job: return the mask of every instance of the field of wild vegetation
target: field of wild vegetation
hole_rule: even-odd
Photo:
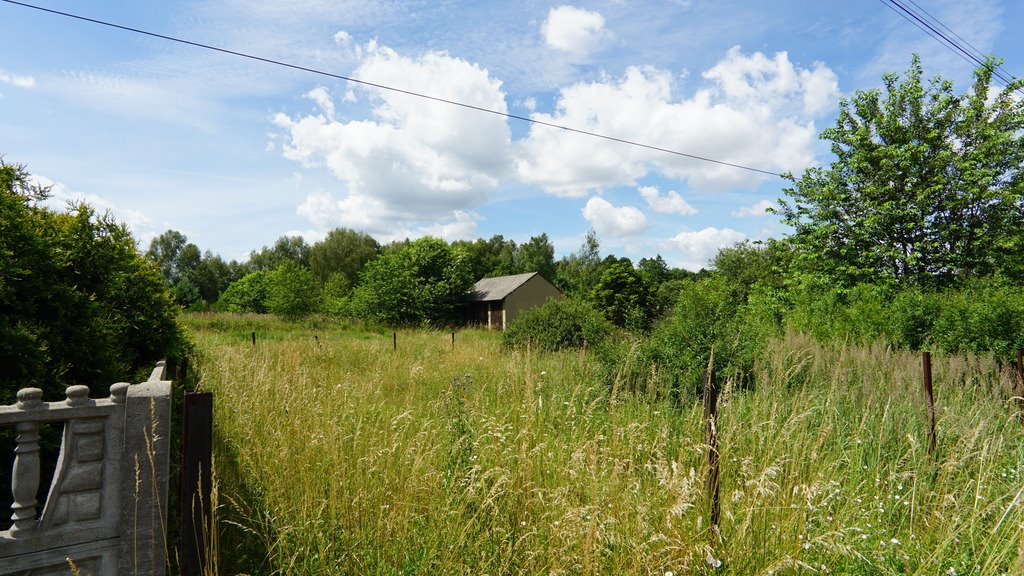
[[[929,459],[920,354],[869,346],[827,346],[794,331],[768,341],[746,389],[724,382],[718,423],[722,473],[720,534],[711,531],[703,478],[707,454],[700,401],[647,386],[618,387],[591,351],[536,352],[503,350],[499,334],[473,330],[450,331],[398,331],[396,350],[391,332],[373,332],[326,323],[287,324],[255,316],[197,315],[186,318],[200,353],[201,388],[215,393],[218,556],[220,573],[343,574],[1019,574],[1024,573],[1024,435],[1013,394],[1013,372],[980,355],[933,355],[939,448]]]

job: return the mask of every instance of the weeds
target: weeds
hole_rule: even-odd
[[[251,564],[231,568],[252,573],[313,574],[792,574],[1016,574],[1024,538],[1022,433],[1010,399],[1013,379],[989,357],[934,356],[939,448],[933,463],[927,456],[919,355],[874,346],[826,347],[796,333],[769,342],[753,371],[754,389],[724,384],[719,409],[722,508],[720,545],[709,549],[703,498],[704,437],[700,406],[651,393],[611,397],[590,351],[533,354],[503,350],[495,333],[463,331],[453,351],[447,332],[403,331],[395,352],[389,334],[357,336],[320,327],[318,342],[301,329],[253,347],[249,341],[203,327],[196,332],[197,345],[204,350],[201,387],[216,392],[217,462],[223,515],[242,527],[248,539],[220,540],[222,572],[237,549]],[[253,562],[252,550],[266,550],[266,563]]]

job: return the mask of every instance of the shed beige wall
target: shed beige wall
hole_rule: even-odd
[[[506,327],[517,317],[520,312],[543,304],[550,299],[561,299],[562,295],[560,291],[540,275],[535,275],[504,299],[505,323],[502,328]]]

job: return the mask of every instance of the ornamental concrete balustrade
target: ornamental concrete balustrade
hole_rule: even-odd
[[[15,405],[0,406],[0,427],[15,427],[17,434],[11,489],[13,496],[12,526],[0,534],[0,575],[41,576],[72,574],[72,563],[80,575],[164,574],[165,563],[170,401],[171,382],[163,380],[165,365],[160,361],[147,381],[139,384],[113,383],[108,398],[92,399],[86,386],[67,387],[65,401],[43,402],[40,388],[20,389]],[[63,442],[42,512],[38,514],[36,497],[40,484],[39,431],[43,424],[64,423]]]

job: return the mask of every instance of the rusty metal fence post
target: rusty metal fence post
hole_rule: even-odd
[[[928,422],[928,444],[927,451],[929,458],[934,458],[937,443],[936,434],[936,419],[932,378],[932,368],[930,352],[924,351],[922,354],[922,362]]]
[[[719,475],[720,471],[719,454],[717,443],[717,411],[718,389],[712,355],[705,373],[703,392],[703,403],[706,437],[708,448],[708,465],[706,479],[706,488],[710,504],[711,532],[712,543],[716,541],[719,529],[720,509],[720,492]]]

